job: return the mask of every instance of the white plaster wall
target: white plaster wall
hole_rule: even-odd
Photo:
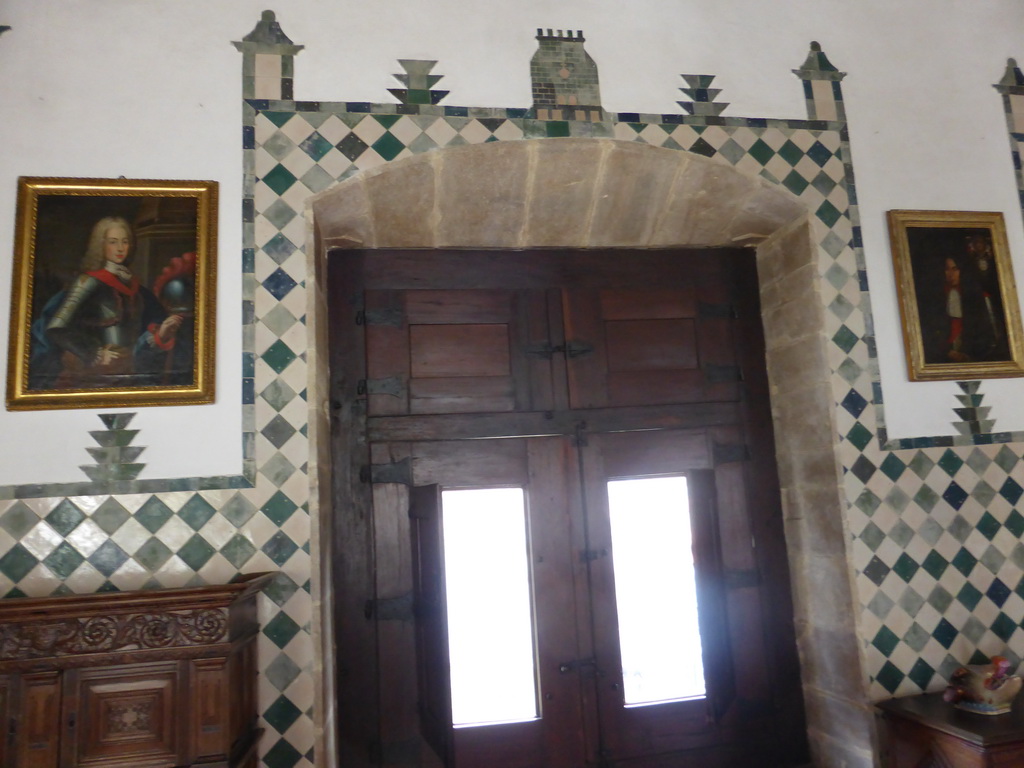
[[[19,175],[213,179],[220,182],[217,401],[213,406],[140,409],[135,421],[149,478],[237,473],[241,469],[240,421],[240,55],[229,43],[249,33],[265,7],[274,9],[287,35],[307,49],[296,58],[296,99],[388,101],[398,58],[432,58],[451,105],[530,106],[528,67],[537,27],[582,29],[600,70],[604,106],[611,111],[678,112],[680,73],[715,73],[729,115],[804,118],[801,84],[789,71],[801,64],[811,40],[818,40],[837,67],[850,73],[844,83],[890,436],[952,434],[955,383],[907,383],[885,222],[887,208],[999,210],[1006,215],[1016,274],[1024,285],[1024,236],[1000,97],[992,88],[1010,55],[1024,59],[1024,5],[1017,0],[899,0],[718,0],[562,0],[508,0],[502,4],[465,0],[276,0],[148,0],[0,0],[0,23],[13,27],[0,41],[0,296],[9,296],[16,184]],[[101,427],[94,410],[0,414],[0,483],[82,481],[77,465],[88,462],[86,431]],[[1000,430],[1024,429],[1023,380],[1002,380],[982,385]],[[0,340],[7,337],[7,311],[0,311]]]

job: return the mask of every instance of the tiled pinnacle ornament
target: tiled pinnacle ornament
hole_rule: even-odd
[[[716,103],[715,100],[722,90],[709,87],[714,79],[714,75],[703,75],[681,74],[689,87],[680,89],[685,95],[690,97],[693,101],[689,102],[683,101],[676,102],[690,115],[707,116],[718,116],[728,107],[729,103]]]
[[[387,90],[403,104],[427,104],[436,105],[450,92],[446,90],[432,90],[432,86],[437,84],[444,75],[431,75],[430,72],[437,63],[437,60],[400,59],[399,63],[406,73],[392,75],[407,88],[402,89],[392,88]]]
[[[92,465],[81,465],[80,469],[94,482],[115,482],[135,479],[146,465],[142,463],[133,463],[145,448],[129,445],[140,430],[125,429],[134,417],[135,413],[123,413],[119,414],[100,414],[99,417],[107,429],[89,432],[100,447],[85,448],[97,463]]]
[[[553,120],[599,122],[605,118],[601,104],[597,65],[584,48],[585,39],[581,30],[554,31],[537,29],[538,49],[532,58],[530,66],[535,116],[539,120]]]
[[[965,394],[955,395],[963,407],[954,409],[955,413],[961,418],[961,422],[953,422],[953,425],[961,435],[989,434],[994,431],[995,420],[987,418],[991,410],[991,406],[982,407],[981,403],[984,395],[979,392],[981,381],[959,381],[958,385]]]

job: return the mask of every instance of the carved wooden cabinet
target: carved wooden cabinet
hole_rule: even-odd
[[[0,601],[0,766],[6,768],[169,768],[183,766],[214,768],[256,768],[257,757],[255,640],[258,628],[255,597],[271,575],[258,573],[226,586]]]

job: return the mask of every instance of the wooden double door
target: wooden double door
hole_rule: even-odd
[[[453,765],[459,768],[527,768],[788,765],[807,759],[752,252],[741,250],[653,252],[362,252],[333,256],[330,294],[334,432],[338,688],[342,762],[347,765]],[[522,721],[453,728],[446,659],[442,489],[517,488],[523,489],[537,714]],[[704,694],[637,706],[626,704],[607,483],[618,478],[685,477],[691,551],[696,582]],[[648,585],[666,607],[679,599],[666,584]]]

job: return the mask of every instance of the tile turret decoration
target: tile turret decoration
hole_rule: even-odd
[[[535,116],[541,120],[566,120],[598,122],[604,118],[599,89],[598,70],[595,62],[584,49],[585,39],[581,30],[574,34],[572,30],[558,31],[537,29],[538,49],[532,58],[530,68],[534,101],[533,108]]]
[[[689,114],[700,116],[718,116],[728,107],[728,103],[715,102],[716,97],[721,93],[721,89],[709,88],[714,79],[715,75],[681,75],[688,87],[680,88],[684,95],[691,97],[692,101],[680,101],[676,102]]]

